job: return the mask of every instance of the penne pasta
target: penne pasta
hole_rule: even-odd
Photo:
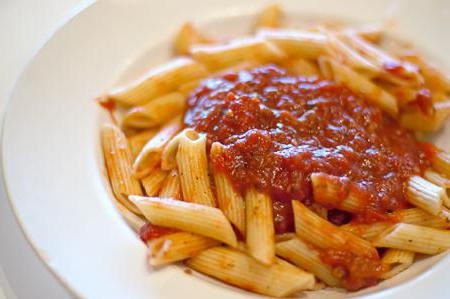
[[[202,251],[221,244],[218,241],[208,238],[185,232],[177,232],[154,239],[148,242],[148,264],[153,267],[160,266],[184,260],[193,257]]]
[[[318,64],[320,72],[323,77],[328,80],[334,80],[333,68],[332,67],[330,57],[320,56],[317,61],[318,61]]]
[[[323,173],[312,173],[310,177],[312,182],[314,199],[317,202],[327,207],[339,209],[355,213],[364,211],[367,205],[365,198],[361,196],[361,192],[356,192],[359,188],[355,185],[350,183],[348,179],[334,176]]]
[[[356,34],[361,37],[370,42],[375,44],[379,42],[385,33],[386,25],[380,24],[368,24],[370,25],[363,26],[359,28],[354,29],[352,28],[346,28],[346,29],[342,31],[345,33],[349,33]]]
[[[140,129],[151,128],[165,123],[177,115],[182,113],[185,109],[186,99],[184,95],[178,92],[173,92],[152,100],[144,105],[131,108],[124,116],[122,124],[125,127],[131,127]]]
[[[299,291],[312,289],[315,285],[314,276],[280,259],[276,259],[273,265],[265,265],[239,251],[223,247],[215,247],[202,252],[187,262],[187,266],[195,270],[223,281],[224,282],[247,290],[265,295],[277,297],[283,297],[291,295]]]
[[[298,59],[287,60],[283,65],[283,66],[287,71],[290,74],[296,76],[303,76],[307,77],[314,76],[319,76],[320,72],[319,73],[319,69],[312,61],[302,58],[296,58]]]
[[[367,42],[356,34],[351,34],[347,33],[339,36],[344,41],[379,69],[381,73],[379,77],[391,82],[404,85],[422,86],[424,80],[417,67],[410,63],[402,61],[392,56],[378,47],[376,47]]]
[[[234,226],[238,229],[242,236],[245,236],[246,231],[245,228],[246,224],[245,215],[245,203],[243,198],[234,188],[232,184],[226,175],[218,171],[214,171],[214,179],[216,190],[218,206],[223,211],[225,215]],[[215,155],[220,155],[222,149],[222,145],[216,142],[212,144],[210,152],[211,158],[212,160]]]
[[[132,106],[141,105],[146,103],[153,99],[173,91],[177,89],[179,85],[190,81],[202,78],[207,76],[208,72],[204,65],[189,58],[182,57],[174,60],[160,67],[153,69],[135,81],[125,86],[113,90],[109,93],[108,97],[118,103],[125,106]]]
[[[124,134],[117,126],[110,124],[103,126],[101,133],[101,141],[107,170],[113,193],[119,202],[135,214],[140,214],[140,212],[133,203],[128,200],[128,195],[142,195],[142,190],[139,181],[134,178],[132,174],[131,159],[131,154],[128,143]]]
[[[133,158],[137,157],[137,156],[141,151],[144,146],[148,141],[151,138],[158,132],[158,129],[150,129],[134,135],[128,138],[128,140],[131,150]]]
[[[115,200],[113,200],[114,203],[119,212],[123,218],[132,229],[137,233],[139,233],[140,229],[147,223],[141,217],[132,212],[127,208],[119,202]]]
[[[325,32],[327,39],[327,52],[329,56],[352,69],[357,72],[367,77],[374,77],[383,71],[382,69],[369,60],[360,53],[345,43],[336,35],[329,32]]]
[[[178,91],[186,97],[187,97],[200,85],[200,81],[202,80],[194,80],[186,83],[182,84],[178,87]]]
[[[281,234],[276,234],[275,237],[275,241],[276,243],[281,242],[287,241],[297,237],[295,233],[283,233]]]
[[[411,109],[405,109],[400,116],[400,124],[404,127],[416,131],[420,131],[424,132],[435,131],[441,128],[447,118],[450,114],[450,101],[445,101],[443,102],[437,102],[433,103],[432,110],[434,111],[433,115],[427,115],[423,113],[421,109],[415,107]]]
[[[162,151],[169,140],[180,130],[181,126],[181,118],[178,116],[173,119],[168,123],[154,136],[146,143],[142,150],[137,157],[133,164],[133,172],[136,178],[141,178],[147,175],[160,163]]]
[[[199,32],[191,23],[188,22],[182,25],[175,37],[173,48],[175,55],[184,55],[188,54],[191,47],[196,44],[206,44],[214,42],[214,39],[207,37]]]
[[[444,199],[448,201],[447,195],[445,189],[440,186],[434,184],[418,176],[414,176],[409,179],[407,189],[407,198],[410,203],[418,207],[419,207],[433,215],[439,215],[442,209],[442,204]]]
[[[246,192],[245,199],[246,221],[246,242],[250,255],[259,261],[265,264],[271,264],[274,262],[275,254],[275,246],[273,217],[272,204],[271,198],[267,195],[259,192],[254,189],[251,189]]]
[[[329,60],[330,65],[333,72],[333,77],[338,83],[342,83],[355,93],[363,95],[367,100],[374,104],[378,106],[385,111],[394,116],[398,113],[397,101],[393,96],[377,86],[372,82],[368,79],[357,73],[345,65],[341,64],[334,60]]]
[[[179,133],[167,143],[161,155],[161,168],[164,170],[171,170],[177,168],[177,161],[176,159],[181,138],[189,138],[193,136],[197,136],[198,135],[196,131],[192,129],[188,128],[189,129],[185,129]]]
[[[281,20],[283,16],[283,12],[280,6],[276,4],[272,4],[267,6],[261,11],[257,17],[256,28],[275,28],[280,27],[281,23]]]
[[[173,169],[166,178],[162,186],[159,196],[162,197],[168,197],[181,200],[182,199],[181,192],[181,187],[178,172],[176,169]]]
[[[370,241],[372,240],[380,234],[385,230],[393,225],[392,223],[386,222],[375,222],[377,223],[369,224],[355,224],[351,223],[340,226],[339,228],[343,230],[353,234],[360,237],[361,238]]]
[[[443,91],[446,93],[450,92],[450,78],[448,75],[441,72],[434,66],[423,58],[420,54],[412,50],[408,50],[406,55],[401,55],[401,58],[418,66],[422,75],[424,76],[426,86],[430,88],[433,91]]]
[[[388,249],[384,254],[382,258],[382,263],[391,266],[390,271],[383,273],[382,276],[383,279],[387,279],[392,277],[405,270],[414,262],[415,253],[410,251],[394,249]]]
[[[142,184],[143,188],[144,186],[145,194],[148,196],[156,196],[159,192],[162,187],[162,185],[167,176],[167,172],[160,169],[156,169],[150,173],[151,174],[141,180]]]
[[[180,177],[181,187],[184,200],[190,202],[197,203],[213,207],[216,206],[215,199],[212,192],[210,180],[208,172],[208,166],[206,150],[206,136],[202,134],[199,134],[193,130],[189,130],[179,135],[179,140],[178,151],[176,155],[176,160]]]
[[[371,257],[377,257],[378,255],[377,251],[369,242],[343,230],[317,215],[311,211],[299,201],[293,200],[292,202],[294,214],[295,228],[296,232],[299,237],[315,246],[322,248],[343,249],[348,250],[357,255],[363,255]]]
[[[276,254],[286,260],[313,274],[329,286],[335,287],[339,287],[341,283],[339,279],[333,275],[333,270],[330,266],[325,264],[321,261],[319,252],[296,237],[290,240],[282,242],[276,244]]]
[[[450,153],[445,152],[440,150],[437,150],[434,154],[432,158],[432,167],[439,172],[446,176],[450,176]]]
[[[245,38],[247,39],[234,40],[228,44],[195,46],[191,48],[190,54],[191,54],[193,58],[206,65],[212,70],[219,70],[242,62],[246,60],[255,60],[261,63],[278,62],[284,58],[284,53],[281,51],[274,45],[259,38]]]
[[[316,59],[320,56],[326,53],[326,37],[321,33],[305,31],[272,29],[262,29],[258,31],[257,36],[274,44],[285,52],[290,57],[296,57],[308,59]]]
[[[436,254],[446,250],[446,249],[450,248],[450,231],[420,226],[411,224],[399,223],[387,229],[372,242],[374,246],[398,249],[427,254]]]
[[[446,189],[450,188],[450,179],[435,171],[431,169],[427,169],[424,174],[424,178],[434,184],[442,187]]]
[[[130,198],[150,223],[161,226],[173,228],[211,238],[225,243],[233,247],[237,247],[237,241],[236,236],[231,225],[226,218],[221,210],[203,205],[166,198],[131,196]]]

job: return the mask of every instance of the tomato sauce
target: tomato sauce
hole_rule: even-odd
[[[163,236],[169,234],[176,232],[177,230],[170,228],[163,227],[155,225],[150,223],[147,223],[143,225],[139,231],[139,236],[142,241],[146,243],[152,240]]]
[[[191,94],[185,116],[185,125],[207,134],[208,146],[217,141],[225,145],[225,151],[211,162],[213,168],[226,174],[239,192],[243,194],[250,186],[272,195],[275,227],[277,234],[294,230],[291,200],[299,200],[308,205],[314,203],[310,177],[314,171],[344,178],[356,186],[366,198],[369,213],[357,215],[334,210],[331,217],[341,224],[350,220],[365,223],[377,221],[397,210],[408,207],[406,196],[405,183],[410,176],[422,173],[430,165],[423,147],[416,139],[411,132],[400,127],[395,120],[381,110],[339,84],[316,77],[292,77],[278,66],[269,65],[246,71],[230,72],[217,77],[204,80],[199,88]],[[378,282],[377,273],[381,271],[379,259],[368,263],[366,258],[356,258],[344,252],[326,252],[321,255],[326,263],[345,269],[347,288],[356,289]],[[359,267],[366,272],[358,272]]]

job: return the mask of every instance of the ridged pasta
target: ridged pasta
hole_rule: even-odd
[[[194,256],[202,251],[220,244],[218,241],[212,239],[186,232],[177,232],[154,239],[148,242],[148,262],[150,266],[160,266],[184,260]]]
[[[187,265],[191,268],[207,275],[221,280],[226,283],[254,292],[270,296],[279,297],[285,297],[302,290],[310,290],[315,286],[314,276],[280,259],[276,259],[272,265],[265,265],[259,262],[242,252],[224,247],[215,247],[204,251],[188,261]]]
[[[296,237],[290,240],[282,242],[276,244],[276,254],[281,257],[296,265],[305,270],[312,273],[328,285],[334,287],[339,287],[341,283],[332,273],[332,268],[328,265],[322,262],[318,252]]]
[[[154,136],[146,143],[141,152],[137,157],[133,164],[133,172],[136,177],[139,178],[145,177],[147,175],[160,163],[161,158],[161,154],[165,146],[174,135],[180,130],[181,126],[181,119],[178,115],[168,123]]]
[[[407,198],[410,203],[425,210],[433,215],[437,215],[441,212],[443,199],[447,197],[445,189],[426,180],[418,176],[414,176],[409,179],[407,189]]]
[[[245,202],[243,198],[234,188],[231,182],[227,176],[223,173],[219,171],[215,171],[213,175],[216,189],[218,207],[222,210],[232,224],[238,229],[242,236],[245,236],[246,231],[245,226],[246,226],[245,213]],[[221,155],[222,147],[218,142],[214,142],[211,147],[210,154],[213,160],[214,155]]]
[[[237,246],[237,239],[232,227],[221,210],[204,205],[186,202],[168,198],[133,196],[129,197],[136,205],[143,215],[147,218],[150,223],[161,226],[173,228],[211,238],[225,243],[233,247]]]
[[[295,228],[297,235],[304,240],[320,248],[346,249],[357,255],[363,255],[373,257],[377,257],[378,255],[377,251],[369,242],[339,228],[328,221],[320,217],[311,211],[299,201],[293,200],[292,202],[294,214]]]
[[[254,189],[249,189],[246,193],[245,197],[246,215],[246,242],[250,255],[259,261],[265,264],[272,264],[275,257],[275,248],[273,215],[271,198],[267,195],[259,192]]]
[[[141,180],[142,184],[143,188],[144,186],[145,194],[148,196],[154,196],[158,195],[159,192],[162,187],[162,185],[167,176],[167,172],[160,169],[156,169],[153,171],[146,177]]]
[[[162,197],[167,197],[181,200],[182,199],[181,192],[181,185],[180,183],[178,171],[175,169],[173,169],[166,178],[162,186],[159,196]]]
[[[193,80],[202,78],[207,76],[208,72],[204,65],[189,58],[183,57],[171,61],[168,63],[157,68],[151,70],[140,78],[130,84],[113,90],[109,93],[108,97],[113,100],[125,106],[134,106],[144,104],[155,98],[176,90],[179,85]]]
[[[382,278],[385,279],[392,277],[405,270],[412,264],[414,260],[415,254],[414,252],[410,251],[395,249],[388,249],[383,255],[382,259],[382,263],[392,266],[390,270],[382,274]]]
[[[180,137],[176,159],[177,164],[180,177],[181,187],[184,200],[190,202],[201,204],[214,207],[216,204],[211,188],[211,184],[208,173],[208,166],[206,150],[206,139],[205,135],[196,133],[193,129],[190,133],[179,135]]]
[[[174,92],[159,97],[152,100],[145,105],[133,107],[125,114],[122,125],[126,127],[130,127],[142,129],[145,128],[151,128],[165,123],[177,115],[182,113],[185,108],[186,99],[184,95],[178,92]]]
[[[404,250],[427,254],[436,254],[444,251],[450,247],[450,231],[415,225],[411,224],[399,223],[387,229],[372,242],[375,247],[384,247]]]
[[[132,174],[131,158],[131,154],[128,143],[124,134],[117,126],[110,124],[103,126],[101,133],[101,140],[106,167],[113,192],[118,201],[131,211],[140,215],[140,212],[133,203],[128,200],[128,195],[142,195],[142,190],[139,181],[134,178]]]

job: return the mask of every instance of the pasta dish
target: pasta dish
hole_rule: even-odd
[[[275,297],[291,296],[303,291],[332,287],[354,291],[374,285],[407,269],[420,254],[435,255],[450,248],[450,201],[446,192],[450,185],[450,153],[424,141],[423,133],[439,130],[450,112],[450,80],[409,44],[395,39],[380,25],[352,27],[330,22],[316,22],[294,29],[282,28],[283,13],[277,5],[265,7],[258,17],[254,32],[249,36],[232,39],[206,36],[189,23],[182,27],[174,40],[175,59],[152,70],[128,85],[111,90],[99,99],[101,105],[110,111],[111,122],[102,126],[101,137],[104,157],[115,204],[122,215],[148,247],[148,264],[154,268],[181,261],[189,268],[245,290]]]

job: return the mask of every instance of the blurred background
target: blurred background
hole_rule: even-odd
[[[9,95],[19,75],[33,55],[45,42],[58,27],[69,18],[94,1],[78,0],[0,0],[0,119],[2,124],[5,109]],[[25,298],[71,298],[70,294],[61,286],[57,280],[38,258],[27,242],[13,214],[6,197],[2,178],[0,182],[0,299]]]

